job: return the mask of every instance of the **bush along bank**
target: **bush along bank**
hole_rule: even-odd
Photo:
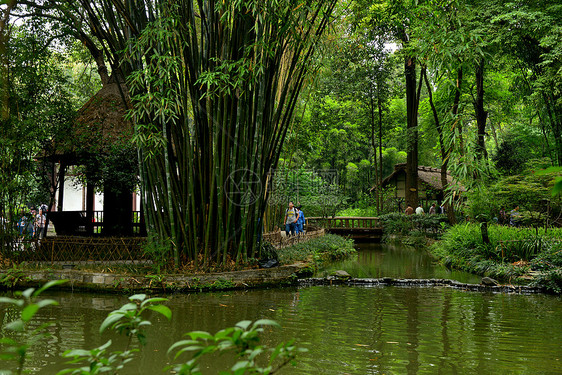
[[[420,247],[425,246],[434,241],[440,239],[443,234],[450,226],[446,215],[407,215],[400,213],[393,213],[379,216],[379,219],[383,227],[384,232],[382,242],[397,242],[416,247]]]
[[[300,262],[305,262],[310,265],[297,276],[311,276],[323,263],[343,259],[357,254],[357,250],[353,246],[355,242],[351,239],[332,234],[326,234],[324,236],[312,239],[306,242],[300,243],[277,250],[279,262],[282,264],[292,264]]]
[[[558,294],[562,293],[562,228],[537,229],[533,228],[520,228],[498,225],[492,225],[488,226],[489,243],[483,240],[480,225],[476,223],[464,223],[452,227],[444,233],[440,241],[430,245],[430,251],[446,267],[459,269],[484,276],[488,276],[506,282],[541,287],[550,292]]]

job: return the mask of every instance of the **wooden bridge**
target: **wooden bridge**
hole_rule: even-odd
[[[310,217],[306,219],[307,227],[309,225],[321,227],[330,233],[346,235],[358,240],[371,240],[380,241],[383,233],[383,229],[379,219],[376,217]]]

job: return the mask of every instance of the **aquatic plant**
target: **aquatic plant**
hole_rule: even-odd
[[[15,371],[0,369],[0,373],[5,374],[19,374],[23,373],[26,358],[28,352],[31,347],[39,343],[45,338],[49,336],[47,329],[51,324],[47,323],[36,326],[31,324],[38,311],[48,306],[58,305],[56,301],[49,299],[39,300],[40,294],[51,287],[66,282],[66,280],[57,280],[48,282],[42,287],[38,289],[32,288],[27,289],[23,292],[19,291],[15,292],[15,298],[4,297],[0,297],[0,304],[8,304],[17,311],[15,319],[2,325],[2,338],[0,338],[0,358],[3,364],[11,362],[16,362]]]
[[[260,336],[267,326],[280,327],[275,321],[262,319],[254,322],[242,321],[231,327],[220,330],[215,335],[201,331],[194,331],[184,334],[186,338],[171,345],[167,353],[174,353],[174,363],[164,368],[174,373],[186,375],[201,374],[199,363],[202,357],[206,357],[215,353],[232,353],[233,364],[227,373],[232,374],[272,374],[294,361],[298,353],[306,350],[294,345],[292,341],[279,344],[272,348],[260,344]],[[129,338],[122,350],[114,350],[112,339],[93,349],[71,349],[64,352],[63,357],[70,359],[68,368],[59,371],[56,375],[92,375],[106,373],[117,374],[126,367],[127,363],[135,360],[135,355],[140,349],[132,348],[134,339],[139,342],[141,349],[147,343],[145,328],[152,323],[143,316],[151,310],[171,320],[172,311],[160,302],[167,302],[166,298],[151,298],[144,294],[137,294],[129,297],[129,302],[118,309],[110,312],[99,328],[100,334],[107,330],[113,330]],[[49,336],[48,329],[50,323],[38,325],[32,323],[40,309],[58,304],[53,299],[38,299],[41,293],[52,286],[64,283],[66,279],[49,282],[39,289],[30,288],[22,292],[16,292],[15,298],[0,297],[0,303],[8,304],[17,310],[16,318],[2,325],[1,330],[3,335],[0,341],[0,374],[22,374],[29,349]],[[15,369],[3,368],[12,362],[16,362]]]

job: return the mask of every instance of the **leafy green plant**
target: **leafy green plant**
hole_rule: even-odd
[[[21,269],[16,266],[5,270],[0,274],[0,285],[1,285],[9,289],[12,289],[20,282],[28,279],[24,270]]]
[[[389,214],[378,216],[384,231],[384,238],[387,239],[391,236],[413,236],[418,237],[421,232],[425,237],[435,238],[439,238],[441,235],[449,226],[448,220],[446,215],[407,215],[400,213],[391,213]],[[406,239],[400,239],[403,241],[409,241]],[[418,243],[418,239],[412,241]]]
[[[168,353],[175,353],[174,360],[187,353],[191,354],[190,359],[185,362],[168,367],[176,373],[183,375],[202,375],[199,364],[200,359],[204,356],[216,353],[222,354],[227,352],[234,353],[236,360],[229,372],[221,372],[221,374],[233,374],[237,375],[248,374],[272,374],[288,364],[293,363],[297,354],[306,350],[295,346],[292,342],[279,344],[273,349],[260,344],[260,335],[263,331],[265,326],[280,327],[275,321],[264,319],[253,322],[247,320],[239,322],[233,327],[221,330],[214,335],[203,331],[194,331],[186,334],[187,339],[178,341],[169,348]],[[270,354],[265,366],[258,365],[263,362],[259,359],[265,352]]]
[[[539,286],[550,292],[558,294],[562,294],[562,268],[556,268],[558,269],[553,269],[543,273],[539,274],[535,280],[530,284],[534,286]]]
[[[151,266],[153,270],[156,274],[160,274],[162,270],[168,269],[171,265],[170,263],[172,258],[171,253],[171,248],[170,239],[162,239],[153,233],[150,233],[147,238],[142,247],[144,253],[152,262]]]
[[[284,264],[288,264],[303,261],[312,260],[316,262],[343,259],[356,253],[356,250],[353,246],[353,240],[332,234],[328,234],[321,237],[316,238],[284,248],[278,250],[279,261]]]
[[[29,288],[22,292],[15,292],[16,298],[0,297],[0,303],[8,304],[18,310],[18,318],[2,326],[2,338],[0,338],[0,358],[4,364],[8,361],[16,362],[16,368],[15,372],[8,370],[0,370],[1,374],[21,374],[23,370],[28,351],[32,346],[37,344],[45,338],[49,336],[47,329],[51,324],[46,322],[30,330],[31,323],[38,312],[45,307],[50,306],[57,305],[57,302],[51,299],[38,300],[41,293],[53,286],[63,284],[67,280],[55,280],[47,283],[39,289]]]
[[[149,298],[144,294],[137,294],[129,297],[130,302],[124,305],[119,309],[109,313],[107,317],[100,326],[99,330],[100,334],[109,328],[127,336],[128,340],[124,351],[115,351],[109,352],[108,350],[112,344],[111,340],[96,348],[89,350],[77,349],[65,351],[63,356],[67,358],[73,358],[68,364],[82,364],[84,365],[76,368],[71,368],[60,371],[58,375],[70,374],[77,375],[91,375],[111,372],[116,373],[124,367],[124,365],[132,360],[135,352],[139,349],[131,349],[131,345],[135,337],[143,347],[146,343],[146,337],[144,328],[152,323],[141,316],[148,311],[153,311],[158,313],[171,320],[171,310],[166,306],[159,303],[168,300],[165,298]]]

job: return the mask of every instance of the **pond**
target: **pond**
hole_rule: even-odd
[[[168,295],[168,305],[173,311],[172,322],[152,315],[153,325],[148,330],[148,343],[136,361],[132,362],[122,374],[158,374],[170,360],[166,354],[167,348],[187,331],[198,330],[214,332],[242,320],[273,319],[282,324],[282,329],[267,329],[262,340],[269,345],[293,339],[309,351],[299,356],[297,366],[286,368],[283,374],[433,374],[437,373],[482,374],[490,373],[551,374],[562,373],[562,299],[547,295],[513,295],[469,292],[447,288],[377,287],[360,287],[335,286]],[[108,333],[98,335],[98,327],[109,312],[121,306],[126,300],[125,296],[58,292],[47,295],[58,300],[61,305],[46,310],[34,324],[53,323],[46,344],[32,348],[27,368],[34,374],[54,374],[64,366],[59,354],[69,348],[92,348],[112,339],[116,350],[123,349],[125,339]],[[390,273],[392,256],[411,249],[381,246],[361,249],[358,260],[383,258],[390,261],[389,266],[377,267],[382,262],[372,261],[369,266],[343,262],[336,266],[349,265],[348,273],[361,272],[365,277],[396,276]],[[443,277],[440,270],[430,271],[420,257],[409,269],[416,270],[410,277]],[[215,374],[226,366],[227,357],[204,363],[206,374]],[[9,320],[13,312],[9,310],[0,310],[3,321]]]
[[[346,270],[352,277],[361,278],[380,278],[384,277],[420,279],[446,279],[455,280],[464,283],[480,283],[481,277],[466,272],[451,270],[439,265],[425,250],[417,250],[411,247],[397,244],[365,243],[357,243],[358,255],[354,257],[328,265],[316,275],[320,277],[328,275],[337,269]]]

